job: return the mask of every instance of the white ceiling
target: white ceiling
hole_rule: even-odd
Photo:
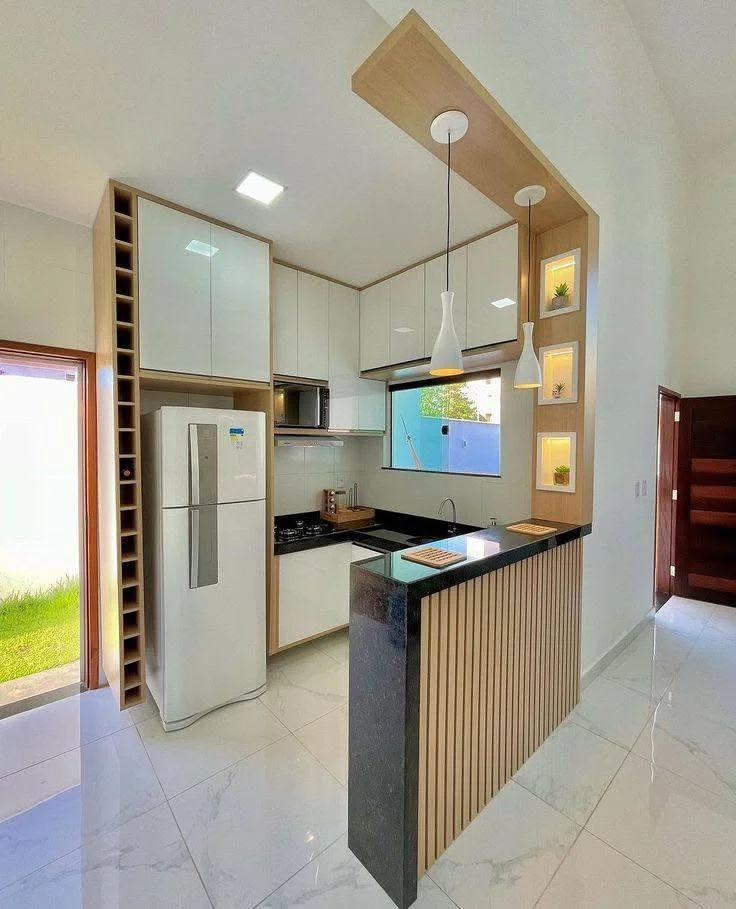
[[[0,0],[2,79],[0,110],[0,198],[86,224],[92,223],[106,177],[113,177],[274,239],[276,256],[360,285],[437,251],[443,246],[444,176],[442,163],[350,92],[350,75],[388,32],[388,26],[364,0],[322,0],[318,2],[221,0],[216,4],[187,0],[168,3],[139,0],[69,0],[62,5],[46,0],[29,3]],[[457,176],[453,185],[453,241],[458,242],[510,219],[507,215]],[[269,209],[235,195],[233,188],[250,168],[287,185],[287,192]]]
[[[736,0],[624,0],[643,42],[686,147],[693,153],[721,147],[736,139]]]

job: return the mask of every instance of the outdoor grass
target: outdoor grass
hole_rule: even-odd
[[[47,588],[32,592],[12,593],[0,600],[0,683],[68,663],[79,659],[80,637],[80,596],[79,583],[76,578],[66,578]]]

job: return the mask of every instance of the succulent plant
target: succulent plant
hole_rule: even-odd
[[[554,473],[559,476],[566,475],[564,474],[569,474],[570,470],[569,466],[565,465],[559,465],[554,468]]]
[[[552,396],[555,398],[559,398],[563,395],[566,390],[566,384],[563,380],[554,384],[552,390]]]
[[[570,292],[568,282],[562,282],[554,288],[554,292],[555,296],[566,297]]]

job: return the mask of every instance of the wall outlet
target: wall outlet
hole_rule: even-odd
[[[641,484],[641,493],[644,498],[648,495],[648,483],[647,479],[642,479]]]
[[[492,527],[497,526],[497,518],[495,517],[490,517],[488,520],[486,527]]]
[[[641,492],[641,482],[640,480],[636,480],[634,486],[634,495],[636,499],[640,498]]]

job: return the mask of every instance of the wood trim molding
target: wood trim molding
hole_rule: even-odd
[[[81,559],[81,588],[83,592],[83,620],[82,651],[80,658],[82,684],[91,689],[99,688],[99,601],[98,504],[96,408],[96,358],[93,352],[64,348],[0,340],[0,353],[17,354],[25,358],[36,358],[43,366],[50,360],[60,360],[80,365],[82,370],[80,386],[80,437],[82,441],[82,480],[84,529]]]
[[[232,379],[210,376],[177,373],[147,369],[140,369],[139,374],[141,388],[151,390],[161,390],[178,391],[207,394],[235,394],[242,391],[261,390],[271,391],[271,383],[246,380]]]

